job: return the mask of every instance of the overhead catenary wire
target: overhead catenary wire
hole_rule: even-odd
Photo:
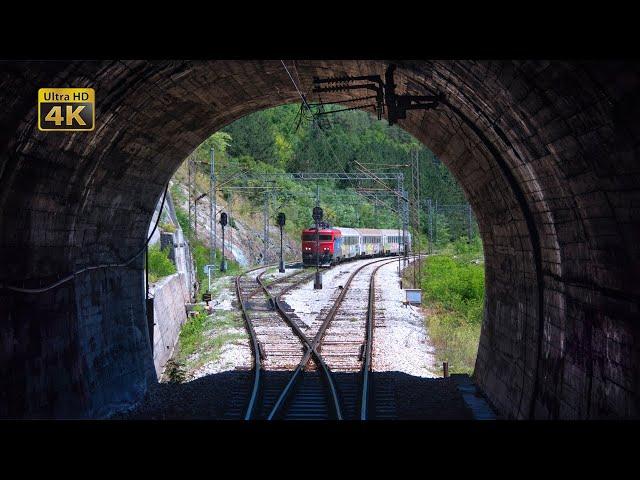
[[[311,115],[311,120],[317,127],[336,165],[339,166],[346,174],[346,171],[342,168],[330,143],[326,137],[322,128],[317,120],[317,115],[313,112],[309,103],[306,97],[300,89],[283,60],[280,60],[282,65],[306,108]],[[395,192],[395,189],[391,188],[385,183],[372,171],[366,167],[360,162],[358,160],[354,160],[357,169],[374,181],[378,183],[391,192]],[[351,185],[355,187],[353,180],[349,179]],[[401,193],[397,191],[396,195],[401,198]],[[321,99],[321,104],[325,104],[324,103]],[[296,75],[299,77],[296,70]]]
[[[43,293],[59,286],[71,280],[81,273],[88,271],[105,268],[116,268],[125,267],[132,263],[135,259],[143,253],[147,247],[160,221],[169,185],[168,182],[165,188],[159,213],[152,231],[139,251],[128,260],[126,262],[109,264],[103,264],[92,266],[82,268],[51,284],[44,287],[36,288],[25,288],[12,285],[0,285],[0,288],[5,288],[9,290],[24,293]]]
[[[312,109],[305,96],[294,79],[286,65],[283,59],[281,62],[294,87],[301,99],[304,105],[311,116],[311,120],[318,129],[320,136],[324,141],[336,165],[340,167],[340,162],[338,161],[337,156],[330,143],[326,137],[324,132],[317,120],[317,118]],[[349,180],[353,186],[355,186],[352,180]],[[343,172],[347,173],[342,167]],[[297,75],[297,68],[296,73]]]

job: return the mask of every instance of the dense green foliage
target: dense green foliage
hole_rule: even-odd
[[[425,270],[421,285],[426,301],[439,303],[444,309],[459,312],[461,320],[471,323],[477,323],[481,322],[484,287],[484,270],[482,265],[475,264],[452,256],[440,254],[428,257],[424,262]]]
[[[449,361],[451,373],[471,373],[474,368],[482,319],[484,296],[484,266],[482,262],[482,251],[479,239],[468,243],[464,237],[442,249],[439,254],[428,257],[422,264],[422,277],[419,285],[423,290],[423,303],[427,309],[427,323],[430,337],[435,347],[438,366],[444,361]]]
[[[219,180],[223,197],[228,201],[231,193],[227,188],[242,186],[243,190],[233,193],[248,200],[250,204],[241,206],[241,214],[260,214],[268,200],[273,223],[278,212],[283,211],[287,216],[286,232],[297,239],[301,230],[311,225],[310,213],[318,195],[327,221],[334,225],[373,228],[400,228],[400,219],[389,208],[397,209],[397,200],[389,199],[387,204],[376,205],[355,192],[355,184],[349,181],[303,182],[277,177],[268,197],[263,189],[255,188],[264,185],[263,180],[249,182],[242,178],[243,172],[255,175],[262,173],[277,174],[287,172],[356,172],[356,161],[377,172],[402,172],[405,176],[405,189],[410,189],[411,170],[408,166],[413,150],[417,151],[420,159],[421,194],[423,199],[436,199],[442,204],[464,203],[464,196],[447,168],[425,147],[397,126],[389,127],[386,121],[379,121],[365,111],[349,111],[323,116],[321,125],[300,116],[299,105],[286,105],[250,114],[240,119],[211,136],[196,150],[195,155],[200,162],[208,162],[212,145],[215,151],[216,173]],[[464,222],[452,222],[452,218],[439,214],[435,220],[438,244],[445,245],[466,230]],[[209,170],[206,165],[198,164],[203,192]],[[426,207],[423,211],[423,236],[427,233]]]
[[[176,268],[168,257],[168,250],[161,250],[159,245],[151,245],[148,250],[148,273],[150,282],[155,282],[162,278],[176,273]]]
[[[402,171],[410,178],[410,169],[395,166],[409,164],[411,150],[417,150],[421,160],[421,191],[423,198],[436,198],[443,203],[464,203],[464,197],[455,180],[445,166],[441,164],[428,149],[403,130],[396,126],[389,126],[386,121],[379,121],[365,111],[340,112],[323,117],[322,130],[313,122],[299,119],[299,105],[287,105],[261,111],[242,118],[222,130],[231,136],[227,151],[231,157],[248,156],[256,160],[290,172],[353,172],[356,160],[376,171]]]

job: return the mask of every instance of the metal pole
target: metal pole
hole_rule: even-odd
[[[285,271],[283,257],[283,228],[281,224],[280,227],[280,254],[279,271],[280,273],[284,273]]]
[[[233,213],[232,209],[233,205],[233,192],[231,191],[229,192],[228,193],[228,198],[227,205],[229,213],[229,225],[231,229],[230,232],[229,237],[229,241],[230,247],[232,250],[233,242],[233,228],[231,224],[231,222],[233,218]]]
[[[319,223],[316,219],[315,223],[316,233],[316,271],[314,285],[314,289],[322,289],[322,282],[319,269],[319,251],[320,247],[319,242]]]
[[[377,196],[374,192],[373,197],[374,195],[373,210],[373,215],[374,221],[378,222],[377,221]]]
[[[315,223],[316,243],[316,268],[314,285],[314,289],[322,289],[322,280],[319,268],[319,257],[320,253],[319,234],[319,230],[320,222],[322,219],[322,211],[319,205],[319,188],[317,200],[318,204],[313,210],[313,218]]]
[[[216,190],[216,183],[214,163],[215,157],[213,145],[210,149],[210,227],[210,264],[214,266],[216,259],[217,235],[217,223],[215,220],[217,211]]]
[[[191,155],[187,158],[188,172],[188,232],[189,236],[192,232],[192,196],[193,198],[192,191],[192,159]]]
[[[225,226],[222,226],[222,259],[221,266],[220,270],[223,272],[227,270],[225,255]]]
[[[420,180],[420,171],[419,152],[415,150],[416,178],[416,212],[417,226],[416,239],[419,240],[419,236],[421,232],[421,215],[420,217],[421,209]],[[420,256],[421,254],[421,244],[417,242],[418,252],[417,262],[418,274],[418,282],[422,281],[421,280],[421,265],[422,261]],[[414,287],[418,288],[419,283]]]
[[[404,243],[404,237],[400,236],[405,234],[402,230],[402,223],[401,200],[401,190],[400,177],[398,176],[397,196],[398,200],[397,204],[398,206],[398,222],[399,220],[398,227],[399,227],[398,232],[398,274],[400,277],[401,271],[401,258],[402,256],[401,251],[401,247]],[[399,281],[402,283],[402,280]]]
[[[444,361],[446,362],[443,362],[443,374],[444,378],[448,378],[449,376],[448,362]]]
[[[264,242],[263,251],[263,264],[265,265],[267,264],[268,244],[268,228],[269,206],[269,190],[265,190],[265,198],[263,218],[264,224],[263,238]]]
[[[409,222],[409,204],[408,191],[403,189],[403,195],[404,199],[403,206],[403,227],[404,249],[404,255],[403,264],[406,268],[408,262],[409,240],[408,242]]]

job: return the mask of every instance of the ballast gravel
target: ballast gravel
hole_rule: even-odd
[[[434,349],[429,340],[425,325],[425,319],[421,307],[405,304],[405,291],[400,288],[400,278],[398,274],[398,261],[383,266],[378,270],[375,281],[376,291],[376,323],[373,336],[373,371],[391,371],[400,372],[419,377],[431,378],[439,376],[433,371],[435,360]]]
[[[405,293],[400,287],[397,261],[379,268],[376,280],[376,299],[377,319],[374,334],[374,355],[373,359],[374,383],[386,383],[394,391],[397,419],[472,419],[471,413],[452,379],[434,378],[440,376],[434,370],[434,352],[425,325],[424,313],[419,307],[404,305]],[[233,395],[245,390],[252,379],[251,367],[252,359],[248,339],[237,339],[223,346],[217,359],[204,365],[190,373],[191,380],[184,383],[163,383],[151,385],[144,399],[135,409],[111,417],[115,419],[223,419],[233,404]],[[323,271],[323,290],[314,290],[312,280],[289,292],[283,299],[295,312],[302,322],[309,326],[339,293],[339,288],[357,267],[372,260],[360,260],[339,265],[332,269]],[[230,279],[222,279],[213,305],[215,310],[227,311],[236,309],[234,285]],[[268,282],[280,277],[277,272],[270,272],[264,276]],[[234,333],[241,333],[241,329],[232,329]]]

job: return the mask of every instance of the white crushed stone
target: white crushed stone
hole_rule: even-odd
[[[244,336],[228,342],[221,347],[218,358],[205,364],[194,370],[186,372],[190,381],[209,375],[242,368],[250,369],[252,365],[252,356],[248,337],[245,329],[241,327],[234,327],[221,329],[216,327],[214,322],[214,328],[204,334],[211,339],[224,334],[240,334]],[[241,319],[241,313],[233,304],[236,299],[234,277],[221,277],[212,282],[212,288],[215,293],[210,304],[214,311],[237,311],[238,319]],[[202,355],[206,355],[208,351],[195,352],[188,360],[191,365]]]
[[[425,323],[424,315],[420,307],[402,304],[405,300],[405,292],[400,288],[397,270],[397,263],[393,262],[379,269],[376,278],[376,309],[379,319],[376,323],[374,334],[373,357],[373,371],[395,371],[421,377],[430,378],[440,376],[432,371],[435,363],[435,353],[428,336]]]
[[[218,359],[206,363],[193,371],[188,372],[188,376],[191,381],[205,376],[238,369],[252,369],[253,363],[249,338],[244,328],[232,328],[218,329],[214,328],[205,334],[212,339],[219,335],[226,334],[240,334],[244,337],[228,342],[221,347]],[[222,277],[212,282],[212,289],[216,292],[210,303],[214,311],[237,311],[239,320],[241,316],[240,312],[233,304],[236,300],[234,277]],[[264,275],[265,280],[272,281],[284,276],[294,274],[297,269],[288,269],[285,273],[281,273],[277,270]],[[207,351],[193,353],[189,359],[189,363],[196,362],[201,355],[207,355]],[[259,274],[259,270],[249,274],[255,276]]]
[[[217,360],[206,363],[191,373],[190,380],[194,380],[209,375],[234,370],[238,368],[244,368],[248,369],[252,367],[252,358],[249,343],[249,339],[245,337],[227,343],[221,347],[220,354]],[[224,330],[224,333],[233,333],[246,334],[245,329],[232,328]]]
[[[212,291],[217,292],[212,296],[212,300],[209,305],[215,310],[231,311],[235,309],[232,302],[236,301],[234,278],[230,277],[222,277],[212,282]]]
[[[332,269],[323,271],[322,280],[323,288],[318,290],[313,289],[314,282],[313,278],[308,282],[302,284],[282,297],[283,301],[289,305],[304,324],[311,327],[313,322],[324,307],[328,306],[332,300],[339,294],[338,287],[344,284],[352,272],[363,264],[372,261],[368,259],[366,260],[359,260],[338,265]]]
[[[264,274],[262,278],[264,282],[269,283],[277,280],[283,277],[293,275],[302,270],[301,268],[288,268],[290,269],[285,268],[284,274],[278,271],[277,267],[271,267],[276,269]],[[259,273],[257,271],[256,275]]]
[[[434,371],[435,354],[427,333],[424,316],[421,308],[403,304],[406,293],[400,288],[396,261],[379,268],[376,278],[376,292],[378,317],[374,334],[373,371],[395,371],[426,378],[439,377]],[[323,308],[328,307],[339,293],[338,286],[344,284],[351,273],[369,259],[350,262],[323,272],[323,289],[317,291],[313,287],[313,279],[286,294],[283,299],[307,326],[311,326]],[[241,368],[251,369],[252,365],[252,357],[248,336],[227,343],[221,349],[217,360],[209,362],[189,373],[190,381],[209,375]],[[235,309],[232,303],[236,300],[233,278],[228,277],[216,280],[212,286],[219,289],[211,304],[215,310],[231,311]],[[230,328],[222,331],[215,329],[207,333],[212,336],[224,333],[234,333],[247,334],[243,328]],[[272,281],[283,275],[277,271],[264,275],[265,280]],[[203,353],[195,353],[190,360],[194,360]],[[292,274],[293,270],[288,270],[284,275]]]

